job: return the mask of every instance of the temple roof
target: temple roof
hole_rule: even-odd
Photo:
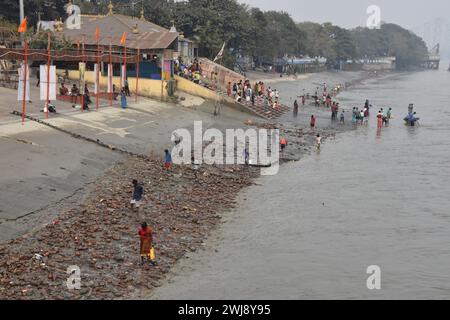
[[[127,37],[126,47],[132,49],[140,49],[144,50],[159,49],[166,49],[178,38],[179,34],[171,31],[146,20],[119,14],[109,14],[105,16],[81,15],[81,29],[68,29],[66,25],[64,27],[64,35],[66,39],[74,43],[77,42],[81,43],[84,41],[85,45],[98,45],[95,36],[97,26],[100,31],[100,38],[99,43],[103,46],[109,46],[110,42],[115,46],[124,47],[120,42],[122,34],[126,31]]]

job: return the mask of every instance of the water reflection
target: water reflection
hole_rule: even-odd
[[[377,127],[376,135],[377,139],[381,139],[381,135],[382,129],[383,128]]]

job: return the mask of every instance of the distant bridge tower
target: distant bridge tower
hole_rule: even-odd
[[[441,48],[440,44],[443,44],[443,50],[447,49],[448,51],[448,46],[447,42],[450,37],[450,25],[446,18],[438,18],[428,21],[423,24],[412,29],[417,35],[421,36],[426,43],[429,48],[433,48],[429,52],[427,56],[424,60],[423,67],[430,69],[439,69],[440,61]]]
[[[428,54],[427,58],[424,64],[425,67],[429,69],[431,69],[438,70],[440,65],[440,45],[439,43],[433,47]]]
[[[438,43],[443,43],[446,39],[450,31],[450,26],[447,21],[443,18],[437,18],[426,22],[421,25],[412,28],[412,31],[421,37],[427,43],[428,47],[433,46]]]

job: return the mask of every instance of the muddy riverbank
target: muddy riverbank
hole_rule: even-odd
[[[145,159],[130,157],[122,159],[82,191],[85,195],[78,204],[68,209],[63,209],[40,229],[32,230],[21,237],[0,245],[0,298],[7,299],[119,299],[136,297],[141,290],[150,290],[161,285],[170,269],[188,252],[196,251],[203,246],[204,241],[220,223],[223,216],[236,205],[236,197],[242,189],[252,185],[259,172],[257,169],[243,166],[203,166],[201,173],[196,180],[190,167],[175,167],[172,172],[164,171],[160,157],[151,156]],[[283,155],[284,161],[299,160],[302,156],[311,152],[315,136],[319,131],[324,138],[333,138],[337,131],[347,129],[327,127],[316,130],[306,129],[303,123],[278,124],[270,125],[279,128],[289,141],[288,151]],[[137,229],[141,221],[146,221],[153,227],[158,265],[141,267],[139,263]],[[145,204],[138,215],[127,206],[131,196],[131,181],[134,177],[143,182],[145,190]],[[65,283],[69,276],[66,269],[70,266],[78,266],[81,271],[82,290],[77,291],[68,290]],[[245,127],[243,123],[247,116],[234,115],[232,123]],[[224,128],[232,124],[228,121],[220,126]],[[212,127],[220,118],[210,122]],[[253,122],[262,127],[268,124]]]

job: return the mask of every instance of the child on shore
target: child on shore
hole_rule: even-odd
[[[321,138],[320,134],[317,134],[316,141],[316,146],[319,151],[321,147],[321,142],[322,138]]]
[[[169,150],[166,149],[165,152],[165,162],[164,167],[168,170],[170,170],[172,166],[172,157],[169,151]]]

